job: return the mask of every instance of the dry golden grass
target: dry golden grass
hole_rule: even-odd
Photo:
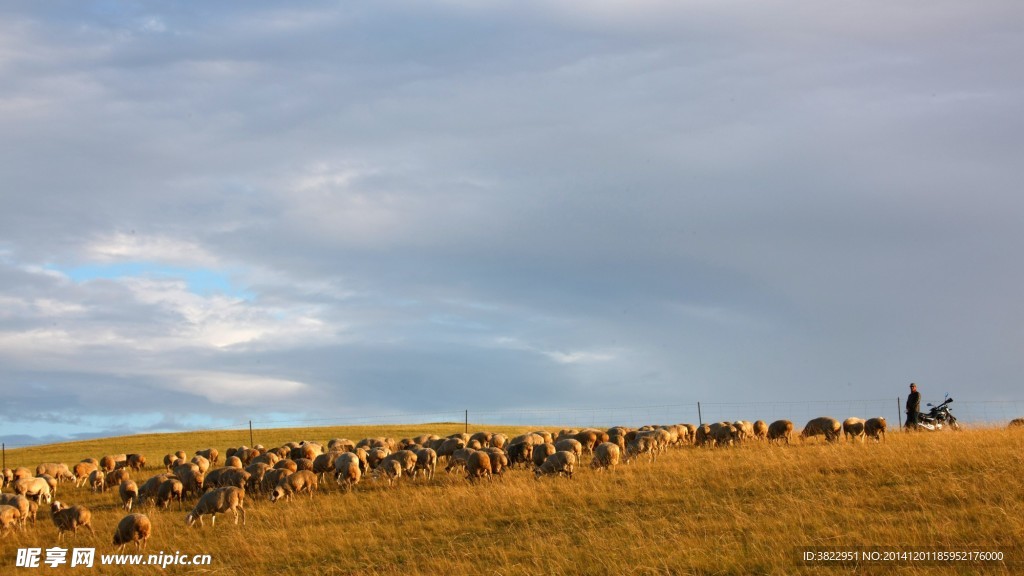
[[[449,574],[931,574],[1022,573],[1024,564],[1024,432],[991,429],[939,434],[889,434],[887,442],[828,445],[813,441],[788,447],[755,443],[731,449],[674,448],[653,463],[643,459],[606,473],[583,468],[572,481],[560,478],[533,479],[532,473],[516,469],[500,480],[470,485],[461,474],[439,474],[431,483],[402,481],[394,488],[364,480],[352,494],[343,494],[332,483],[314,497],[273,504],[253,494],[247,499],[248,523],[243,527],[222,516],[215,528],[185,528],[185,512],[145,509],[155,528],[147,552],[212,553],[213,565],[201,568],[171,567],[166,572],[214,574]],[[168,451],[248,445],[248,431],[133,436],[8,451],[8,467],[51,461],[76,462],[84,457],[123,452],[144,452],[151,466],[136,478],[140,481],[160,471],[155,466]],[[919,547],[971,550],[1002,549],[1012,564],[996,566],[894,563],[839,567],[802,565],[798,552],[813,546],[841,548],[854,546]],[[97,535],[81,533],[62,546],[96,546],[97,555],[111,551],[110,535],[123,514],[115,491],[97,495],[64,483],[57,499],[92,508]],[[458,424],[258,431],[255,441],[270,446],[304,438],[324,442],[331,437],[409,436],[425,432],[445,434],[462,430]],[[42,510],[36,525],[4,537],[0,549],[0,573],[13,573],[17,548],[55,546],[57,531]],[[159,568],[95,567],[94,574],[157,573]],[[42,569],[46,573],[91,573],[89,568]],[[514,435],[529,428],[486,427]]]

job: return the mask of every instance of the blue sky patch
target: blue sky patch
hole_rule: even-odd
[[[124,262],[109,264],[93,264],[64,268],[52,265],[47,268],[61,272],[77,283],[81,283],[99,279],[117,279],[135,277],[162,279],[179,279],[185,281],[190,291],[203,297],[219,294],[247,300],[253,299],[253,294],[242,289],[232,282],[228,272],[202,268],[189,268],[170,266],[149,262]]]

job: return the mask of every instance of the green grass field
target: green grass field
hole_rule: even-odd
[[[753,442],[735,448],[673,448],[652,463],[645,458],[604,473],[583,466],[572,480],[551,477],[535,480],[532,473],[519,468],[494,481],[469,484],[462,474],[438,474],[433,481],[403,479],[393,488],[366,479],[347,495],[330,482],[314,497],[273,504],[255,493],[247,498],[248,524],[233,526],[230,516],[219,518],[216,527],[185,527],[185,511],[144,508],[155,528],[146,553],[211,554],[212,564],[198,568],[168,566],[168,573],[270,575],[293,574],[829,574],[1024,574],[1024,431],[981,429],[958,433],[914,434],[890,433],[885,442],[827,444],[814,440],[785,447]],[[161,471],[160,460],[168,452],[249,444],[248,430],[130,436],[13,450],[7,452],[7,467],[55,461],[73,464],[85,457],[126,452],[145,453],[150,467],[132,477],[140,482]],[[801,554],[816,547],[838,551],[859,547],[883,547],[894,550],[1002,551],[1005,564],[894,562],[837,566],[802,563]],[[133,574],[166,572],[156,567],[14,568],[18,548],[56,546],[58,537],[48,511],[40,511],[36,525],[4,535],[0,549],[0,574]],[[98,555],[114,551],[110,536],[123,513],[116,491],[99,494],[62,483],[56,499],[92,509],[96,536],[84,531],[60,544],[64,547],[95,547]],[[397,438],[424,433],[446,434],[463,431],[459,424],[258,430],[254,442],[270,447],[292,440],[389,436]],[[516,434],[532,428],[471,426],[470,431],[482,429]]]

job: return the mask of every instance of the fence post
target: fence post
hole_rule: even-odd
[[[250,443],[250,447],[254,446],[252,423],[251,419],[250,421],[249,419],[249,427]]]
[[[465,433],[469,434],[468,433],[468,409],[466,409],[465,412]]]
[[[900,404],[901,398],[899,395],[897,398],[897,409],[899,428],[901,430],[903,430],[902,418],[902,414],[900,411]]]
[[[702,426],[703,422],[702,421],[701,406],[699,400],[697,403],[698,412],[698,416],[699,426]]]
[[[5,443],[1,444],[0,445],[1,447],[2,445],[2,458],[3,462],[2,464],[2,468],[6,469],[6,460]]]

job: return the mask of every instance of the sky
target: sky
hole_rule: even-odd
[[[12,444],[147,431],[229,426],[246,420],[289,422],[410,414],[689,405],[693,403],[894,399],[916,380],[927,401],[950,394],[986,402],[1020,401],[1024,350],[1024,193],[1023,5],[1018,2],[878,2],[564,1],[186,2],[75,1],[0,4],[0,435]]]

